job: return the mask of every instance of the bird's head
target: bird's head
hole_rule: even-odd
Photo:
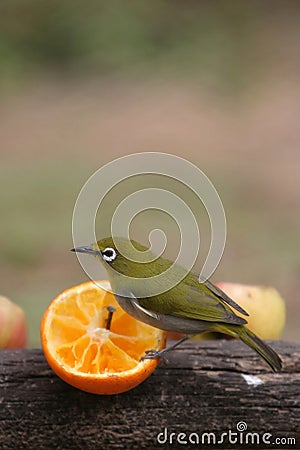
[[[143,277],[153,276],[154,261],[156,258],[149,248],[135,241],[120,237],[108,237],[102,239],[91,245],[74,248],[71,250],[77,253],[86,253],[95,256],[104,266],[108,273],[112,272],[111,269],[116,272],[127,276],[136,278]]]

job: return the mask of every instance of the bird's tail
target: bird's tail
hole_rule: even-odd
[[[219,329],[214,330],[231,336],[236,338],[240,338],[243,342],[259,354],[268,364],[274,372],[280,371],[282,367],[282,362],[279,356],[273,349],[247,328],[245,326],[224,324],[218,324],[217,327]]]

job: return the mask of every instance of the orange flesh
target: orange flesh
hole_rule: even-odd
[[[146,350],[163,348],[165,341],[165,333],[136,320],[123,311],[112,294],[98,287],[93,282],[88,282],[70,289],[59,295],[49,306],[43,318],[41,326],[42,343],[46,358],[54,371],[66,381],[86,391],[82,378],[86,377],[92,381],[96,378],[111,374],[119,374],[123,379],[122,383],[126,383],[126,370],[130,379],[136,377],[138,384],[155,369],[158,361],[140,361]],[[117,308],[112,317],[110,329],[105,328],[109,314],[107,307]],[[81,378],[80,385],[73,382],[74,375]],[[114,392],[98,392],[98,388],[93,388],[95,393],[116,393]],[[132,384],[135,380],[130,380],[130,389]]]

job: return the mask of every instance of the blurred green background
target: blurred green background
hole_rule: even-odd
[[[2,0],[0,4],[0,178],[1,182],[0,201],[0,292],[21,305],[27,312],[30,346],[39,346],[39,323],[43,312],[52,298],[64,289],[87,279],[74,254],[68,252],[72,245],[71,223],[73,207],[82,185],[93,172],[112,159],[134,152],[153,151],[172,153],[187,158],[203,170],[214,183],[223,201],[228,221],[228,237],[225,253],[213,279],[254,284],[265,284],[275,286],[287,300],[288,320],[284,338],[299,342],[299,258],[300,200],[299,179],[300,157],[300,3],[296,1],[155,1],[107,2],[84,0]]]

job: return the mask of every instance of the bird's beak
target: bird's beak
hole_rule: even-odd
[[[91,246],[79,246],[81,247],[72,248],[71,251],[78,253],[85,253],[95,255],[99,255],[100,252],[98,250],[94,250]]]

